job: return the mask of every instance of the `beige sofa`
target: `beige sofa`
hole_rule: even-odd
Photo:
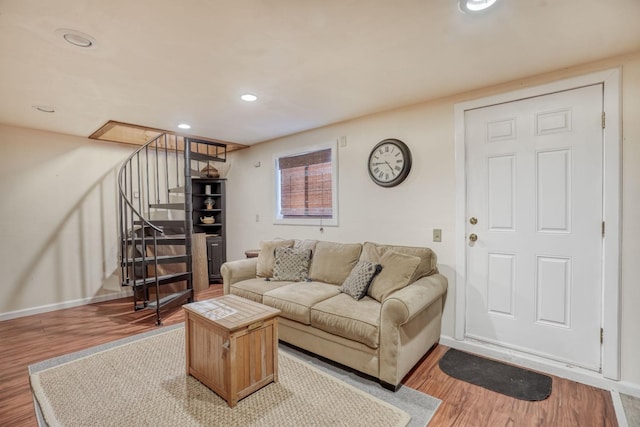
[[[428,248],[382,245],[369,242],[352,244],[310,241],[276,240],[261,243],[260,255],[256,258],[226,262],[221,269],[225,294],[230,293],[277,308],[282,311],[279,320],[279,339],[377,378],[387,388],[397,389],[402,379],[439,339],[444,295],[447,288],[447,279],[437,271],[435,254]],[[311,255],[307,281],[273,280],[276,247],[309,248]],[[339,289],[360,259],[381,264],[382,268],[369,287],[366,296],[358,300]]]

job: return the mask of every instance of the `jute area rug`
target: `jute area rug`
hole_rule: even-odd
[[[47,425],[54,426],[286,426],[406,426],[411,418],[407,412],[335,378],[283,351],[279,351],[279,382],[267,386],[240,401],[232,410],[224,400],[194,378],[185,375],[184,329],[179,327],[140,338],[133,337],[128,342],[77,358],[62,364],[54,363],[52,367],[30,367],[32,388],[39,408]]]

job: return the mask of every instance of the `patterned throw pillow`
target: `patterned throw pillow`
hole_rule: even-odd
[[[348,294],[358,301],[365,296],[370,285],[374,277],[382,270],[382,265],[363,260],[360,260],[354,267],[345,281],[339,289],[340,291]]]
[[[287,280],[296,281],[306,281],[309,276],[309,262],[311,254],[311,249],[286,248],[280,247],[275,249],[275,261],[273,271],[273,280],[278,281],[283,281]]]
[[[258,277],[262,277],[269,278],[273,276],[273,270],[275,259],[275,249],[279,247],[293,247],[295,240],[291,239],[290,240],[277,239],[269,241],[260,241],[260,250],[257,261],[256,270]]]

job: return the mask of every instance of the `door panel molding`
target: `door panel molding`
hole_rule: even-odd
[[[583,87],[598,84],[604,84],[603,103],[607,126],[603,129],[604,155],[603,176],[604,208],[603,217],[606,223],[606,233],[603,242],[602,326],[605,332],[602,348],[602,377],[614,380],[620,380],[620,281],[621,199],[621,102],[620,68],[614,68],[581,76],[456,104],[454,108],[455,131],[456,221],[455,239],[456,243],[455,314],[454,339],[461,341],[465,341],[466,303],[466,220],[467,207],[466,174],[467,163],[465,143],[465,111]],[[557,127],[561,124],[556,120]]]

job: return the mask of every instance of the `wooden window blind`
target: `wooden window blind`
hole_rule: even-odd
[[[278,165],[280,176],[280,212],[283,218],[333,218],[332,199],[332,172],[331,148],[312,152],[279,158]]]

